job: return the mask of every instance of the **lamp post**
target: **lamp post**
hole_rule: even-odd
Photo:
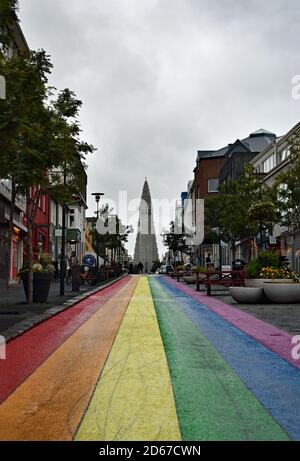
[[[99,218],[99,205],[101,197],[105,195],[104,193],[93,193],[90,195],[94,196],[96,201],[97,207],[96,216],[97,214],[97,222]],[[99,266],[99,240],[97,235],[96,243],[97,261],[97,272],[98,274]]]
[[[64,296],[65,292],[65,282],[67,265],[66,262],[66,203],[62,203],[62,228],[61,249],[60,270],[60,296]],[[63,174],[63,182],[64,188],[66,185],[66,167],[64,167]]]

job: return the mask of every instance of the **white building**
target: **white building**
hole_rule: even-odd
[[[289,163],[290,148],[291,140],[296,138],[300,143],[300,121],[287,133],[283,136],[277,138],[273,144],[269,146],[252,160],[252,164],[258,173],[264,174],[264,181],[268,186],[272,186],[280,174],[286,170]],[[300,230],[296,232],[294,237],[288,228],[276,225],[273,231],[274,245],[276,238],[277,246],[281,252],[281,254],[288,257],[296,270],[300,273]]]

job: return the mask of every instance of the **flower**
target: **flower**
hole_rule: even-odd
[[[50,255],[46,254],[47,253],[40,252],[39,256],[38,261],[33,264],[32,269],[34,273],[53,273],[55,270],[54,266],[51,263],[51,259]],[[29,266],[25,266],[19,271],[18,275],[22,277],[22,274],[28,272],[29,270]]]
[[[261,279],[286,279],[290,280],[299,281],[300,277],[295,271],[291,271],[290,269],[279,268],[269,267],[263,267],[259,275]]]
[[[41,272],[43,271],[43,267],[42,264],[38,263],[35,263],[33,266],[33,272]]]

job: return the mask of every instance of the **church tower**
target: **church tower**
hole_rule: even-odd
[[[153,265],[153,262],[159,260],[153,217],[152,208],[152,203],[150,191],[147,179],[146,178],[144,185],[141,198],[141,202],[139,210],[139,216],[138,229],[135,247],[134,260],[134,264],[142,263],[144,267],[144,272],[146,273],[150,272]]]

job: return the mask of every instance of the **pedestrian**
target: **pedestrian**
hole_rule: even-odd
[[[71,254],[69,262],[70,266],[71,270],[73,266],[77,266],[79,263],[79,261],[75,251],[74,250]]]
[[[205,261],[206,263],[206,268],[210,268],[212,263],[211,257],[211,253],[208,253],[208,254]]]
[[[137,268],[138,274],[143,274],[144,267],[141,261],[140,261],[138,265],[137,264]]]

